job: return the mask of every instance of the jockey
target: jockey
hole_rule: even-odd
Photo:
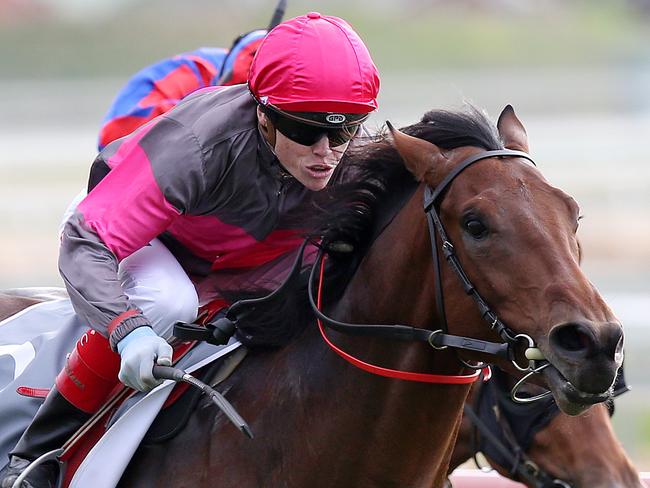
[[[0,472],[0,487],[8,487],[32,460],[61,445],[103,404],[118,382],[144,392],[161,383],[152,374],[153,364],[171,365],[172,349],[166,340],[175,321],[194,321],[198,305],[243,282],[261,283],[277,276],[277,263],[295,250],[303,239],[287,217],[315,192],[323,189],[363,121],[376,109],[380,78],[366,46],[352,28],[342,19],[313,12],[279,24],[261,42],[250,69],[248,84],[204,88],[190,95],[169,112],[150,121],[130,135],[108,144],[92,164],[89,193],[64,226],[58,266],[78,317],[92,328],[78,340],[43,405],[11,453],[10,463]],[[36,466],[24,486],[37,488],[54,486],[58,468],[52,462]]]

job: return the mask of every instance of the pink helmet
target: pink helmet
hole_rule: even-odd
[[[349,24],[339,18],[312,12],[280,24],[269,32],[260,45],[249,72],[249,88],[260,104],[271,106],[282,111],[297,112],[334,112],[352,114],[367,114],[377,108],[377,97],[380,82],[378,72],[365,45]]]

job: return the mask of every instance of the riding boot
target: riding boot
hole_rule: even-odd
[[[93,331],[89,331],[78,340],[74,350],[67,356],[65,366],[56,378],[55,384],[16,446],[12,451],[9,464],[0,471],[0,488],[11,488],[15,480],[28,466],[32,461],[48,452],[61,447],[104,403],[111,391],[118,383],[117,375],[120,363],[119,355],[111,350],[107,339]],[[58,470],[57,463],[52,461],[36,466],[33,472],[28,475],[21,488],[54,488],[57,482]]]
[[[64,398],[54,386],[43,404],[37,412],[32,422],[22,436],[12,452],[9,464],[0,472],[1,488],[11,488],[15,480],[33,460],[50,451],[61,447],[85,422],[91,415],[78,409]],[[58,468],[55,462],[46,462],[36,467],[23,484],[21,488],[55,488],[57,479]]]

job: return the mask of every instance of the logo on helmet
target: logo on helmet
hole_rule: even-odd
[[[328,114],[325,118],[326,121],[333,124],[340,124],[345,122],[346,120],[346,116],[342,114]]]

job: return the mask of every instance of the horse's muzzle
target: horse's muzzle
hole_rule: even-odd
[[[548,357],[553,366],[545,371],[544,375],[560,408],[566,413],[573,415],[578,414],[594,404],[607,400],[611,395],[611,389],[623,360],[623,333],[621,325],[615,322],[594,322],[586,320],[580,320],[561,324],[553,327],[549,335],[549,343],[550,353]]]

